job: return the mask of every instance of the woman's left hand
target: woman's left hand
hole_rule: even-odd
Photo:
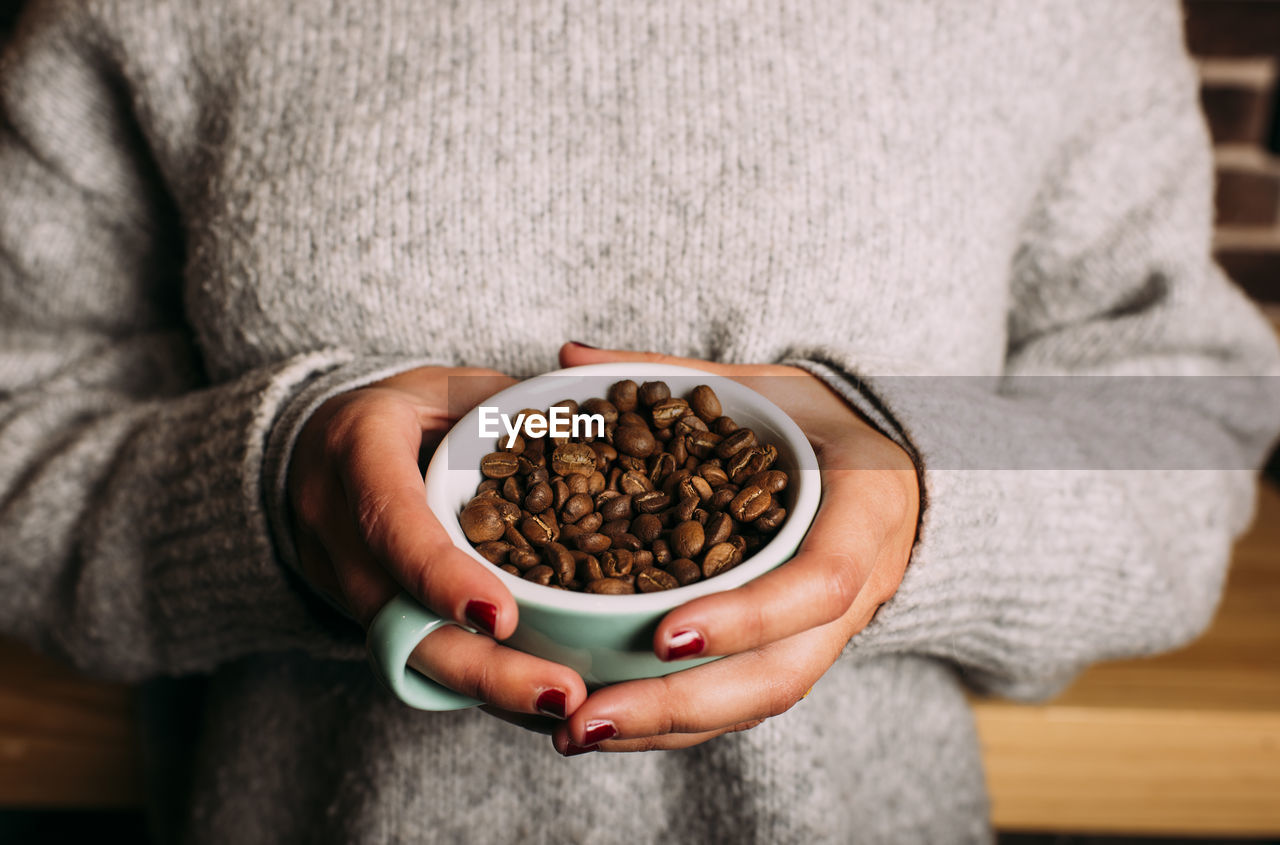
[[[663,677],[624,682],[594,691],[552,735],[557,751],[569,755],[589,750],[634,751],[688,747],[727,732],[746,729],[785,711],[800,700],[833,663],[851,637],[867,625],[877,608],[897,591],[914,542],[919,506],[917,474],[910,457],[898,446],[868,425],[845,401],[814,376],[799,368],[771,365],[727,365],[655,354],[594,349],[569,343],[559,352],[562,366],[631,361],[690,366],[737,380],[760,392],[788,412],[813,444],[822,473],[823,503],[798,553],[789,562],[738,588],[693,600],[669,612],[655,631],[654,651],[663,660],[723,654],[724,658]]]

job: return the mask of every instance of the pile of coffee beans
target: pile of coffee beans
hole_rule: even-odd
[[[510,574],[548,587],[602,594],[654,592],[683,586],[730,570],[763,545],[785,520],[786,512],[775,497],[788,486],[788,474],[773,468],[778,451],[724,414],[716,393],[707,385],[696,386],[686,398],[673,397],[667,383],[624,380],[611,385],[607,397],[555,403],[570,414],[598,414],[604,419],[604,437],[516,437],[509,450],[501,437],[499,449],[481,459],[482,482],[459,516],[463,531],[482,556]],[[548,412],[526,409],[522,414],[546,417]]]

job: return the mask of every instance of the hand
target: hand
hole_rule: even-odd
[[[845,401],[814,376],[797,368],[769,365],[725,365],[647,353],[599,350],[568,343],[559,353],[562,366],[631,361],[692,366],[737,380],[765,395],[790,414],[813,444],[822,473],[823,501],[813,525],[794,559],[738,588],[690,601],[667,614],[655,632],[654,649],[659,658],[672,659],[671,646],[701,637],[702,649],[677,656],[730,655],[722,659],[659,678],[625,682],[594,691],[553,734],[554,747],[562,754],[580,753],[594,743],[603,752],[682,748],[728,732],[750,728],[796,704],[833,663],[851,637],[867,625],[877,608],[897,590],[914,543],[919,507],[918,475],[907,453],[867,424]]]
[[[427,505],[421,467],[452,424],[474,406],[515,381],[501,373],[485,370],[432,367],[416,369],[330,399],[306,422],[291,457],[288,484],[293,534],[304,576],[366,627],[379,610],[402,588],[439,615],[490,634],[473,633],[446,625],[425,638],[408,661],[412,667],[449,687],[488,703],[495,714],[520,722],[517,714],[545,714],[562,719],[586,698],[585,684],[572,669],[501,646],[496,641],[511,635],[517,626],[517,608],[511,595],[490,568],[457,549]]]

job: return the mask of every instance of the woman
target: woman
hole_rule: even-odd
[[[1164,649],[1192,638],[1211,617],[1232,540],[1250,513],[1251,475],[1277,428],[1276,365],[1275,339],[1208,257],[1211,163],[1176,4],[822,4],[415,4],[97,3],[32,2],[5,57],[0,165],[0,367],[5,427],[0,455],[0,628],[105,677],[211,673],[189,799],[173,837],[188,841],[981,841],[989,837],[979,757],[963,688],[1033,699],[1053,693],[1092,660]],[[784,404],[822,449],[827,496],[803,553],[761,588],[690,603],[663,621],[668,650],[733,656],[659,681],[587,691],[575,675],[454,627],[432,634],[415,655],[419,668],[493,705],[486,711],[423,715],[388,698],[362,663],[361,626],[399,584],[441,612],[502,637],[515,628],[514,604],[490,574],[444,544],[421,504],[417,466],[449,419],[517,377],[636,353],[707,360],[734,376],[789,374]],[[1062,375],[1140,376],[1077,395],[1062,393]],[[553,740],[507,724],[542,712]]]

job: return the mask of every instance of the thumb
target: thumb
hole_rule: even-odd
[[[641,351],[600,349],[572,341],[562,346],[559,353],[560,366],[567,368],[592,364],[628,362],[633,363],[649,363],[688,367],[728,376],[730,370],[730,366],[693,358],[686,358],[653,352]]]

